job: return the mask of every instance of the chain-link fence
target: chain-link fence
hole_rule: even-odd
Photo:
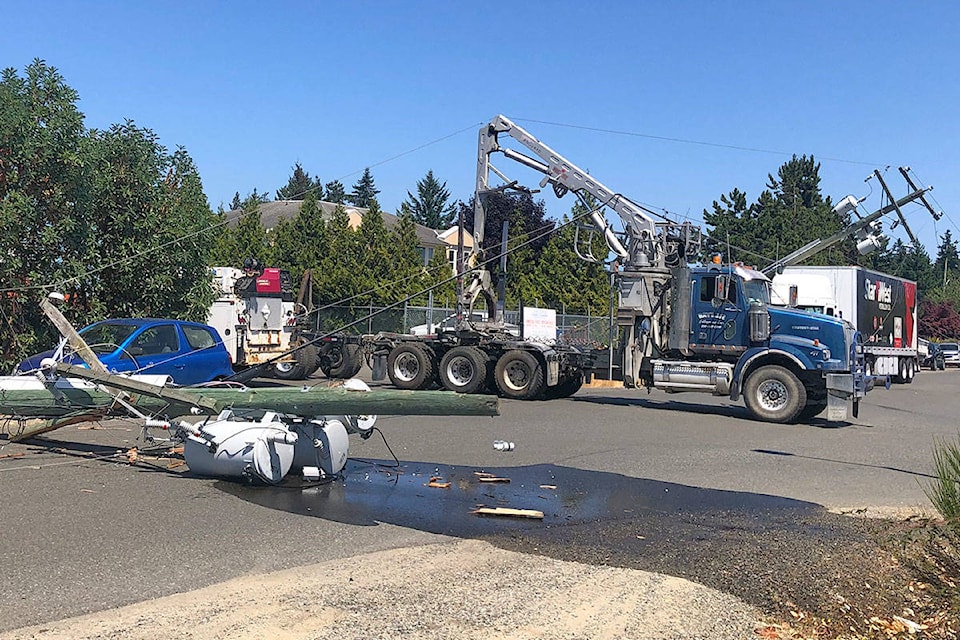
[[[412,333],[427,333],[429,328],[435,331],[437,327],[454,327],[456,311],[453,307],[439,306],[432,307],[407,305],[390,308],[372,305],[356,305],[352,306],[328,306],[314,311],[314,326],[318,332],[340,331],[351,334],[374,334],[381,332]],[[557,343],[594,348],[605,348],[610,342],[610,316],[569,313],[558,311],[556,317]],[[522,326],[520,309],[505,309],[503,321],[518,327]],[[486,314],[478,314],[473,318],[476,322],[486,320]]]
[[[406,333],[422,333],[434,332],[440,327],[454,328],[456,321],[456,308],[445,306],[417,306],[408,304],[391,308],[376,305],[330,306],[314,310],[312,317],[315,329],[322,333],[337,332],[359,335],[383,332]],[[556,313],[556,343],[593,350],[595,358],[594,373],[599,378],[620,379],[619,335],[614,325],[612,334],[614,347],[611,353],[611,319],[609,315],[594,315],[590,313],[567,313],[562,310]],[[518,329],[522,326],[520,309],[505,309],[504,321]],[[474,321],[484,321],[486,314],[476,314]]]

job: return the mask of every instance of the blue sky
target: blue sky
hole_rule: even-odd
[[[501,112],[612,188],[640,202],[695,219],[721,195],[738,186],[754,201],[768,179],[791,154],[812,154],[821,161],[822,191],[836,200],[849,193],[866,197],[864,214],[880,207],[879,186],[863,179],[879,167],[898,198],[908,191],[895,167],[909,164],[946,216],[937,224],[918,204],[908,207],[908,222],[933,255],[938,236],[948,229],[960,237],[960,127],[958,123],[960,2],[858,2],[531,2],[46,2],[5,2],[5,30],[0,42],[0,66],[22,69],[38,56],[57,68],[78,93],[88,127],[105,128],[129,118],[155,131],[169,150],[183,145],[197,163],[211,207],[229,203],[234,193],[274,192],[286,183],[295,161],[325,182],[338,178],[349,188],[370,165],[384,210],[395,211],[429,168],[446,183],[454,198],[468,200],[474,187],[477,129]],[[540,177],[503,160],[497,165],[532,187]],[[559,218],[574,202],[544,195],[550,214]],[[630,132],[637,135],[603,133],[578,127]]]

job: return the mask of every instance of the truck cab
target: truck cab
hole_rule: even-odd
[[[869,388],[869,381],[865,378],[856,329],[843,319],[771,305],[771,281],[763,273],[740,264],[681,267],[670,270],[666,340],[656,340],[654,322],[621,310],[621,317],[633,318],[632,337],[624,342],[635,346],[633,354],[623,360],[633,364],[635,373],[625,372],[626,385],[662,389],[668,392],[703,391],[737,400],[742,396],[753,416],[769,421],[784,422],[810,418],[827,409],[831,420],[845,419],[849,398],[856,404]],[[635,282],[628,285],[630,292],[640,289]]]

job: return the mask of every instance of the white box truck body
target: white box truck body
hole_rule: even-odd
[[[868,370],[874,375],[891,375],[896,382],[910,383],[919,368],[917,322],[917,285],[913,281],[855,266],[844,267],[824,266],[789,266],[773,278],[774,304],[788,305],[791,299],[791,288],[796,287],[796,307],[806,310],[840,317],[852,323],[862,335]]]

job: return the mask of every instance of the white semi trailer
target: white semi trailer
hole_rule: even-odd
[[[917,285],[913,281],[855,266],[789,266],[773,277],[773,303],[842,318],[854,324],[863,337],[866,370],[873,375],[890,375],[895,382],[910,383],[919,367],[917,321]]]

